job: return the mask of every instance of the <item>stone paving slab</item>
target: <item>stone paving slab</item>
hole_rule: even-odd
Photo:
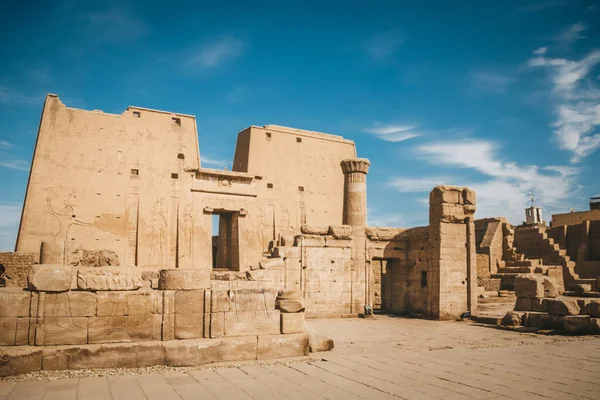
[[[329,352],[315,354],[308,361],[290,361],[275,363],[246,363],[224,367],[180,368],[156,367],[152,372],[140,373],[135,370],[108,370],[81,371],[95,376],[73,376],[74,372],[56,372],[51,378],[34,375],[0,380],[0,400],[38,400],[61,399],[110,400],[229,399],[355,400],[366,399],[488,399],[600,399],[600,337],[574,337],[525,334],[495,329],[475,324],[431,321],[378,316],[372,319],[315,320],[307,322],[316,331],[336,338],[336,348]]]

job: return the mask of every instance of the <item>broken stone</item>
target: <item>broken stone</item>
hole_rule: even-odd
[[[515,311],[510,311],[505,314],[501,321],[501,325],[506,326],[521,326],[522,324],[522,317],[523,313],[513,312]]]
[[[524,274],[522,275],[518,275],[515,279],[515,294],[519,297],[540,298],[544,297],[544,289],[543,278],[538,275],[528,274]]]
[[[584,306],[581,312],[582,315],[588,315],[592,317],[596,317],[596,318],[600,317],[600,300],[594,300]]]
[[[514,310],[517,311],[533,311],[532,299],[528,297],[518,297],[515,304]]]
[[[41,265],[33,265],[30,270],[28,277],[28,285],[31,290],[49,292],[60,292],[70,290],[72,279],[72,267],[69,266],[43,264]]]
[[[280,269],[284,268],[284,264],[283,259],[279,258],[270,258],[272,259],[261,260],[259,263],[259,268],[268,270],[269,269]]]
[[[83,268],[78,270],[77,275],[77,287],[82,290],[97,291],[120,291],[135,290],[141,288],[143,285],[141,270],[134,267],[129,268],[117,267],[103,267],[101,268]]]
[[[198,269],[164,269],[160,271],[159,286],[159,290],[192,290],[205,289],[210,287],[210,270]]]
[[[312,353],[321,352],[330,350],[334,348],[334,343],[333,339],[325,335],[319,333],[313,332],[309,332],[309,351]]]
[[[590,316],[576,315],[569,316],[564,316],[564,328],[568,333],[573,334],[584,334],[592,332],[592,325]]]
[[[580,308],[576,300],[568,299],[555,299],[550,306],[549,310],[550,314],[557,316],[578,315],[580,311]]]

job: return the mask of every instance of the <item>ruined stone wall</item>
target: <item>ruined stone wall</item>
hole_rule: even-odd
[[[428,227],[419,227],[406,230],[395,237],[387,246],[393,251],[403,253],[399,258],[390,258],[384,261],[386,263],[385,274],[381,279],[382,301],[382,309],[387,312],[405,314],[414,314],[423,316],[427,314],[429,284],[431,278],[428,273],[430,260],[428,248],[429,244],[428,233]]]
[[[330,317],[354,316],[363,311],[365,300],[365,270],[358,271],[353,268],[352,249],[353,241],[349,239],[337,239],[331,235],[312,235],[306,234],[298,237],[295,248],[286,251],[286,289],[298,290],[303,294],[306,305],[306,312],[308,316]]]
[[[27,283],[27,276],[31,267],[35,264],[35,255],[31,253],[0,252],[0,265],[2,265],[5,273],[4,282],[0,282],[0,286],[4,286],[9,287],[13,286],[18,287],[25,287]]]
[[[220,361],[271,358],[306,355],[308,343],[304,330],[304,304],[295,292],[286,292],[279,295],[275,289],[199,289],[209,282],[192,270],[162,270],[158,290],[139,286],[140,271],[131,270],[129,275],[111,275],[116,271],[96,268],[82,271],[66,266],[38,265],[33,267],[29,277],[29,290],[6,288],[0,289],[0,346],[45,346],[37,369],[61,369],[93,367],[127,366],[119,365],[120,355],[111,360],[107,355],[97,357],[94,352],[107,351],[106,343],[134,344],[122,350],[126,352],[137,351],[137,345],[145,348],[142,362],[146,364],[191,365]],[[11,363],[4,359],[0,369],[0,376],[7,374]],[[215,349],[210,353],[194,354],[203,347]],[[85,280],[84,275],[92,273],[96,278]],[[70,290],[75,279],[78,290]],[[7,353],[6,347],[0,347],[1,353]],[[230,339],[227,341],[212,342],[218,339]]]
[[[195,118],[191,116],[130,107],[120,115],[66,108],[55,95],[48,95],[43,110],[26,195],[16,248],[18,252],[41,253],[41,263],[71,264],[73,257],[79,250],[109,250],[116,253],[122,265],[134,265],[157,268],[194,266],[191,253],[186,251],[191,237],[177,231],[191,230],[191,189],[193,174],[185,171],[199,168],[199,160]]]
[[[302,225],[325,226],[342,224],[344,193],[344,177],[339,163],[344,159],[356,158],[356,150],[353,142],[338,136],[272,125],[264,127],[251,127],[239,133],[235,153],[233,169],[261,177],[257,184],[258,192],[257,202],[259,223],[262,227],[262,234],[258,236],[261,241],[263,252],[268,252],[270,242],[277,242],[282,237],[291,243],[295,235],[299,234]]]
[[[559,214],[553,214],[551,226],[554,227],[565,225],[573,225],[578,224],[585,221],[595,221],[600,220],[600,210],[588,210],[590,211],[574,212]]]
[[[559,244],[561,249],[566,250],[566,254],[571,260],[576,262],[575,272],[583,279],[594,279],[600,275],[600,220],[598,221],[587,221],[577,224],[552,227],[547,230],[548,237],[552,238],[555,242]]]
[[[504,237],[504,231],[503,226],[507,221],[503,218],[487,218],[474,221],[475,228],[477,259],[477,276],[479,280],[489,279],[491,274],[495,274],[497,271],[498,262],[504,259],[503,249]]]

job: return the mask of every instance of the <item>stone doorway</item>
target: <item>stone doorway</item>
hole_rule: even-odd
[[[371,287],[371,300],[374,313],[384,313],[386,308],[385,306],[386,292],[386,284],[385,286],[388,259],[373,259],[371,263],[372,272]]]
[[[239,262],[239,237],[238,226],[239,212],[220,210],[214,210],[212,218],[213,227],[212,250],[212,265],[213,269],[239,271],[240,267]]]

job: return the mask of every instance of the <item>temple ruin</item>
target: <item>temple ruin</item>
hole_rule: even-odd
[[[503,218],[475,219],[476,195],[468,187],[436,186],[429,195],[429,226],[405,228],[375,228],[367,225],[367,178],[371,162],[358,157],[354,143],[340,136],[273,125],[252,126],[239,132],[231,171],[203,168],[194,116],[129,106],[121,115],[67,108],[56,95],[48,95],[44,104],[14,253],[0,253],[3,276],[0,291],[0,351],[5,355],[0,363],[0,376],[42,369],[96,368],[109,366],[196,365],[214,362],[292,357],[330,348],[331,341],[305,329],[304,318],[367,317],[375,311],[443,320],[478,314],[478,298],[486,293],[517,292],[511,325],[523,325],[522,312],[538,312],[527,298],[554,298],[574,291],[592,300],[598,291],[600,221],[583,220],[576,225],[556,225],[549,229],[540,224],[513,227]],[[586,322],[591,327],[600,316],[595,305]],[[527,279],[539,286],[525,290]]]

